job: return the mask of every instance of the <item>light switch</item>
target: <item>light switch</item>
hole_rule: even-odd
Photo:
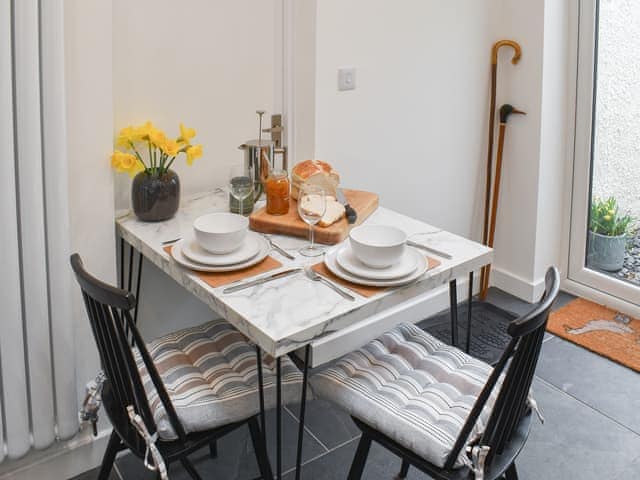
[[[356,88],[355,77],[355,68],[351,67],[349,68],[340,68],[338,71],[338,90],[341,91],[352,90]]]

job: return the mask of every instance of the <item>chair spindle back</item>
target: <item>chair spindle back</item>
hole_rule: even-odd
[[[560,281],[556,267],[549,267],[545,277],[545,292],[539,303],[527,314],[512,321],[509,325],[507,331],[512,338],[505,349],[472,409],[445,464],[445,468],[452,468],[466,442],[468,437],[499,379],[502,381],[495,403],[479,444],[490,448],[487,463],[493,456],[501,454],[516,430],[521,419],[527,412],[528,398],[539,356],[550,310],[558,294]]]
[[[101,282],[86,271],[79,254],[73,254],[70,259],[71,264],[81,289],[86,309],[106,379],[103,389],[103,404],[114,428],[128,447],[139,454],[144,452],[144,441],[130,424],[126,407],[131,404],[143,420],[151,435],[157,431],[140,372],[136,363],[135,350],[139,353],[167,414],[172,427],[180,439],[184,440],[186,435],[155,366],[131,316],[131,311],[135,306],[135,296],[129,292]]]

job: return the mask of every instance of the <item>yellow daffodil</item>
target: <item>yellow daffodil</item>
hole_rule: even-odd
[[[149,131],[148,139],[155,147],[161,148],[168,140],[164,132],[158,129],[154,128]]]
[[[130,148],[130,144],[136,142],[136,129],[131,126],[124,128],[120,131],[116,140],[116,145],[125,148]]]
[[[127,172],[131,176],[133,176],[140,171],[144,169],[144,167],[137,157],[135,155],[119,151],[115,151],[111,158],[111,164],[114,169],[118,172]]]
[[[179,153],[180,149],[180,145],[175,141],[170,139],[166,139],[166,140],[160,147],[163,152],[170,157],[174,157],[175,156]]]
[[[186,127],[184,124],[180,124],[180,135],[175,139],[169,139],[162,130],[155,127],[150,120],[143,124],[136,126],[128,126],[120,130],[116,139],[116,145],[120,148],[111,155],[111,165],[116,171],[128,173],[133,178],[137,173],[145,170],[151,174],[162,174],[168,170],[177,156],[181,153],[185,153],[187,165],[192,165],[194,161],[203,155],[203,145],[192,145],[191,141],[196,135],[195,129]]]
[[[158,131],[153,125],[151,121],[148,121],[144,124],[135,128],[136,136],[139,140],[143,140],[148,141],[153,132]]]
[[[186,161],[189,166],[191,166],[192,165],[194,160],[201,157],[203,153],[203,150],[202,145],[194,145],[196,146],[191,146],[186,149]]]
[[[185,128],[184,124],[180,123],[180,135],[177,140],[178,143],[185,145],[190,145],[190,140],[195,137],[196,133],[195,129],[186,127]]]

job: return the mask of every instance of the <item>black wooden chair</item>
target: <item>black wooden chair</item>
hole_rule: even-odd
[[[532,413],[537,407],[530,391],[551,307],[559,291],[559,273],[551,266],[546,275],[545,295],[531,312],[511,322],[507,328],[511,338],[498,363],[493,368],[455,348],[444,344],[414,325],[402,325],[345,357],[333,366],[313,376],[311,382],[317,395],[335,403],[349,412],[362,434],[348,477],[352,480],[361,479],[372,440],[376,441],[402,459],[402,467],[397,479],[404,479],[411,465],[439,480],[460,480],[474,478],[514,480],[518,478],[515,461],[526,442],[531,426]]]
[[[166,465],[178,460],[193,479],[200,479],[199,475],[187,456],[198,449],[209,446],[213,457],[217,439],[245,424],[248,425],[261,477],[265,479],[273,478],[261,430],[258,422],[257,399],[250,404],[257,406],[246,412],[246,418],[203,431],[186,432],[153,358],[139,333],[130,313],[135,304],[135,295],[104,283],[87,273],[78,254],[71,255],[71,264],[80,286],[106,378],[102,392],[102,401],[113,428],[98,478],[104,480],[109,477],[116,455],[121,450],[128,449],[141,459],[148,461],[147,442],[130,421],[127,407],[132,406],[151,436],[159,431],[154,416],[160,403],[166,413],[165,417],[174,433],[175,439],[157,441],[156,446]],[[155,409],[150,403],[145,387],[152,384],[157,394]],[[146,371],[146,380],[141,373],[141,363]],[[254,369],[257,363],[254,356],[254,364],[248,367]],[[257,397],[257,386],[251,386]],[[247,343],[246,349],[255,350]]]

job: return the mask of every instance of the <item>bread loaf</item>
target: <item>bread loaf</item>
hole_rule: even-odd
[[[340,178],[337,172],[328,163],[318,160],[305,160],[295,165],[291,172],[292,185],[291,192],[291,196],[297,200],[299,195],[300,186],[304,183],[316,185],[322,188],[328,196],[330,195],[335,197]]]

